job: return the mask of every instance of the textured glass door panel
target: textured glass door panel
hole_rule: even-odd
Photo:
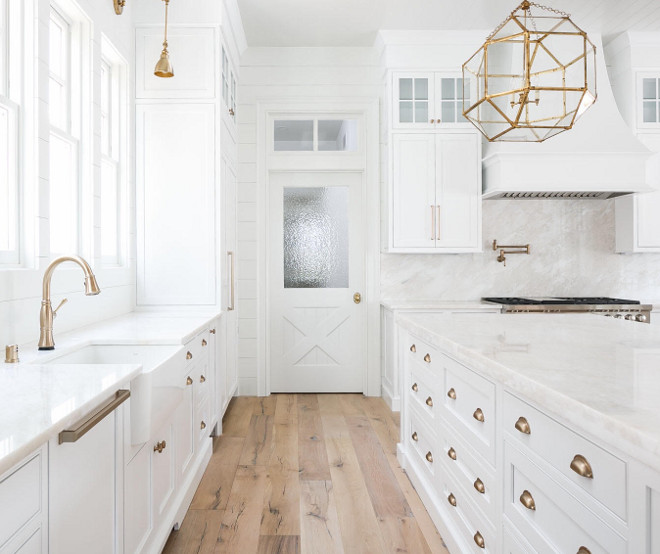
[[[349,249],[348,230],[349,187],[344,186],[336,187],[312,187],[306,188],[283,187],[283,264],[284,288],[347,288],[349,276]]]
[[[314,124],[313,120],[274,120],[274,151],[313,151],[313,140]]]
[[[357,120],[353,119],[347,119],[345,120],[318,120],[318,151],[357,151]]]

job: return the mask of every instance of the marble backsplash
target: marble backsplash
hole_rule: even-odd
[[[638,299],[644,302],[660,303],[660,253],[615,254],[615,200],[485,200],[483,204],[483,252],[476,254],[381,254],[381,298],[393,299],[475,300],[483,296],[609,296]],[[491,248],[492,240],[511,245],[531,243],[531,255],[508,255],[506,265],[496,262],[497,253]]]

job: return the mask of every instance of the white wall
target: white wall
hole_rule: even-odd
[[[57,270],[53,279],[52,295],[54,304],[65,295],[70,301],[59,313],[55,323],[55,340],[58,333],[96,321],[131,311],[135,304],[135,268],[134,191],[133,153],[134,149],[133,108],[133,26],[131,1],[122,15],[116,16],[111,0],[77,0],[80,6],[92,21],[93,31],[93,82],[94,100],[92,112],[93,207],[96,221],[94,229],[82,229],[89,252],[81,252],[92,264],[102,291],[98,297],[85,297],[83,293],[83,274],[78,267],[66,265]],[[38,33],[38,45],[35,44],[33,105],[28,103],[26,110],[33,119],[34,139],[35,151],[22,153],[29,156],[28,165],[36,167],[33,175],[26,174],[24,210],[27,216],[23,226],[26,230],[27,254],[22,268],[0,270],[0,344],[35,342],[39,335],[39,313],[43,272],[50,261],[49,240],[49,189],[48,56],[49,0],[34,0],[34,27]],[[101,33],[105,34],[129,63],[129,146],[129,217],[130,225],[128,241],[129,247],[127,267],[116,269],[101,269],[99,254],[100,236],[100,107],[100,75]],[[32,6],[32,0],[25,0],[26,6]]]

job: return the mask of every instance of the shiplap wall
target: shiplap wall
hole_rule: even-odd
[[[257,394],[257,369],[265,363],[258,353],[263,352],[264,338],[258,327],[261,288],[264,284],[258,282],[258,243],[257,222],[264,207],[258,204],[257,141],[257,104],[300,98],[301,102],[325,98],[335,101],[341,98],[379,98],[382,93],[382,70],[380,66],[378,50],[373,48],[247,48],[241,59],[241,77],[239,85],[237,117],[239,133],[238,204],[238,283],[239,345],[238,352],[239,394]]]

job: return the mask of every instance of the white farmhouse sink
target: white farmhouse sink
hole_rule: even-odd
[[[131,397],[129,406],[131,427],[131,444],[135,445],[144,443],[152,437],[182,400],[185,386],[184,372],[185,360],[182,346],[178,345],[108,344],[90,344],[75,350],[51,357],[44,361],[39,361],[35,363],[50,364],[142,364],[142,372],[130,382]]]

